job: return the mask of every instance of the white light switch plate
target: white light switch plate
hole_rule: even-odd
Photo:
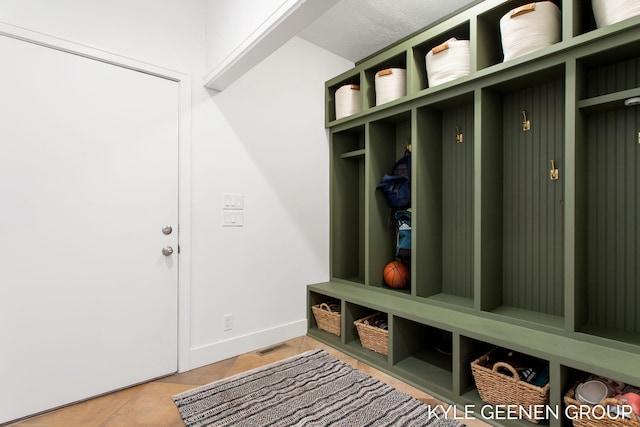
[[[243,211],[224,210],[223,213],[223,226],[228,227],[243,227]]]
[[[242,210],[244,206],[243,194],[227,193],[223,193],[223,204],[222,208],[228,210]]]

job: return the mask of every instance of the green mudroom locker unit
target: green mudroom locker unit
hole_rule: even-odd
[[[640,16],[604,26],[596,25],[591,2],[582,0],[553,0],[560,12],[560,41],[505,61],[501,38],[500,19],[516,8],[529,6],[528,1],[484,0],[356,64],[354,68],[325,83],[326,126],[330,132],[331,164],[331,280],[308,286],[308,334],[455,405],[484,406],[470,364],[493,348],[504,348],[541,360],[548,368],[548,406],[560,408],[559,415],[540,420],[540,425],[563,426],[573,424],[564,412],[566,395],[578,379],[594,374],[640,387],[640,108],[640,45]],[[385,284],[383,268],[395,258],[396,231],[384,193],[375,187],[411,145],[411,239],[410,285],[398,290]],[[426,71],[426,54],[452,38],[470,41],[470,69],[468,74],[431,88]],[[406,69],[405,91],[395,99],[376,106],[376,75],[380,70]],[[355,322],[375,312],[386,317],[385,351],[371,350]],[[347,84],[359,88],[360,112],[336,119],[336,91]],[[339,334],[328,332],[316,320],[312,308],[328,302],[338,304]],[[495,425],[532,425],[527,420],[487,419]]]

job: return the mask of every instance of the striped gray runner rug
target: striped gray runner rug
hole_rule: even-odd
[[[437,415],[429,406],[353,368],[322,350],[313,350],[290,358],[200,387],[172,397],[186,426],[231,426],[235,427],[282,426],[409,426],[454,427],[463,426],[457,420],[445,418],[444,414]]]

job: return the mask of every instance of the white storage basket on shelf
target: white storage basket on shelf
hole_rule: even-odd
[[[551,45],[561,40],[561,11],[552,1],[544,1],[527,4],[511,10],[500,19],[500,28],[505,61],[515,58]]]
[[[634,16],[640,15],[640,1],[636,0],[592,0],[592,7],[597,27],[599,28],[614,24]]]
[[[336,120],[352,115],[361,111],[361,107],[360,86],[353,84],[348,84],[342,86],[335,91],[335,108]]]
[[[406,70],[401,68],[389,68],[380,71],[375,74],[376,105],[380,105],[402,97],[406,95]]]
[[[426,70],[428,79],[429,87],[433,87],[470,74],[470,42],[467,40],[459,40],[452,38],[444,43],[431,49],[426,56]]]

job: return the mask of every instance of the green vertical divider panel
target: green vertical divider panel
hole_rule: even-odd
[[[414,49],[409,49],[407,52],[407,94],[413,94],[427,87],[425,68],[425,59],[422,55],[421,51]]]
[[[561,365],[556,362],[549,362],[549,373],[550,389],[548,407],[551,412],[548,421],[550,427],[558,427],[562,426],[564,409],[562,391]]]
[[[575,60],[568,60],[567,65],[566,93],[565,166],[564,178],[565,196],[565,277],[564,281],[565,291],[565,330],[574,331],[586,323],[587,319],[586,306],[586,250],[587,246],[586,239],[586,178],[585,174],[586,156],[586,145],[584,141],[584,122],[583,115],[575,106],[575,100],[579,98],[583,75]]]
[[[474,223],[475,247],[474,257],[475,265],[475,291],[480,297],[475,299],[475,307],[488,311],[502,305],[502,264],[503,242],[502,236],[503,216],[503,200],[502,196],[503,176],[503,139],[502,124],[503,108],[501,95],[490,89],[476,90],[476,118],[480,117],[475,128],[480,127],[480,138],[475,140],[475,211],[476,219]]]
[[[416,252],[413,256],[413,271],[416,278],[417,295],[423,297],[433,296],[442,292],[442,143],[442,116],[440,111],[428,108],[417,109],[416,120],[416,146],[413,154],[414,192],[414,225],[413,232]]]

